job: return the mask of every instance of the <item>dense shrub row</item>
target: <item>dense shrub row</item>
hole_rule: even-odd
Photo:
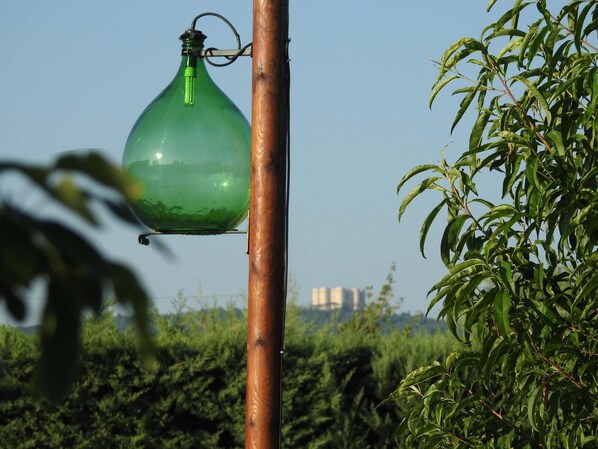
[[[168,319],[158,317],[156,323],[157,365],[154,371],[142,370],[135,348],[135,334],[129,331],[120,332],[110,314],[86,320],[83,331],[83,353],[79,366],[79,379],[70,395],[56,405],[31,398],[30,380],[38,352],[36,337],[8,327],[0,327],[0,448],[47,448],[243,448],[245,380],[246,320],[235,312],[204,311],[177,315]],[[379,405],[410,370],[444,356],[457,347],[449,335],[423,333],[411,335],[397,331],[386,333],[337,332],[331,328],[313,329],[291,311],[287,323],[284,364],[283,448],[377,448],[396,447],[395,432],[404,412],[393,403]]]

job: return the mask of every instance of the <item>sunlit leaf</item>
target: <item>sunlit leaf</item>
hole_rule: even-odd
[[[494,309],[494,313],[499,332],[504,338],[509,339],[510,337],[510,316],[509,314],[511,306],[511,298],[509,292],[506,290],[501,290],[496,293],[493,305]]]
[[[453,75],[443,79],[439,82],[435,83],[430,96],[429,101],[429,107],[431,107],[435,98],[440,91],[444,87],[452,81],[459,78],[458,75]]]
[[[501,29],[507,22],[512,21],[516,22],[516,18],[522,9],[532,3],[522,3],[521,1],[517,0],[512,8],[510,9],[498,19],[494,26],[494,30],[497,31]]]
[[[441,79],[447,71],[451,69],[458,60],[453,59],[451,63],[451,58],[459,48],[463,47],[475,40],[472,38],[463,38],[456,41],[447,48],[443,54],[442,58],[439,62],[439,72],[438,76],[437,81]]]
[[[431,170],[435,171],[439,171],[439,167],[434,164],[424,164],[415,167],[408,171],[402,178],[397,187],[397,194],[399,193],[403,185],[410,179],[420,173]]]
[[[439,180],[443,178],[439,177],[432,177],[426,179],[414,188],[406,195],[401,204],[399,210],[398,218],[400,220],[407,207],[411,202],[414,199],[422,193],[429,189],[437,190],[441,188],[434,183]]]
[[[522,42],[521,43],[519,52],[518,63],[521,67],[523,64],[523,62],[526,56],[528,47],[532,39],[537,31],[542,20],[541,19],[531,24]]]
[[[451,126],[451,132],[452,132],[468,109],[477,92],[473,90],[464,97],[460,104],[459,109]]]
[[[488,123],[490,116],[490,112],[483,110],[478,116],[471,132],[469,142],[469,151],[471,152],[480,146],[482,139],[483,133]]]
[[[561,133],[555,129],[548,132],[546,136],[550,142],[552,148],[556,149],[558,156],[565,156],[566,152],[562,138]]]
[[[431,365],[419,368],[409,373],[401,383],[399,389],[403,390],[413,385],[419,384],[426,381],[431,379],[437,377],[445,372],[443,365],[438,362],[435,362]]]
[[[598,288],[598,272],[591,279],[587,281],[583,287],[579,292],[576,297],[574,304],[577,304],[578,302],[583,300],[594,292],[595,293]]]
[[[514,76],[513,79],[518,81],[525,85],[529,92],[537,101],[540,109],[544,112],[547,122],[550,123],[552,120],[550,108],[544,96],[538,89],[534,83],[528,79],[524,77],[518,76]]]
[[[456,164],[441,163],[439,170],[449,184],[441,199],[431,203],[421,231],[429,242],[431,223],[441,215],[438,201],[445,201],[447,224],[440,239],[440,255],[448,271],[429,291],[429,307],[433,307],[455,337],[465,340],[480,359],[472,358],[473,378],[464,382],[465,370],[431,379],[410,400],[415,406],[403,427],[411,434],[406,447],[426,447],[490,447],[498,449],[539,447],[573,449],[595,443],[593,439],[598,379],[596,311],[598,307],[598,161],[596,157],[598,96],[598,69],[596,65],[596,30],[598,26],[598,9],[594,0],[572,0],[559,5],[543,0],[514,0],[504,6],[495,23],[482,27],[481,40],[463,38],[449,47],[438,64],[438,80],[434,94],[458,78],[463,82],[453,92],[462,96],[451,130],[469,113],[473,117],[467,150],[456,156]],[[489,9],[502,2],[489,1]]]

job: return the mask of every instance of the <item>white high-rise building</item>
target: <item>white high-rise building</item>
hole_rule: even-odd
[[[324,310],[328,311],[341,309],[352,310],[354,311],[363,309],[365,306],[365,292],[363,289],[338,287],[332,288],[321,287],[312,289],[312,307],[319,310]]]

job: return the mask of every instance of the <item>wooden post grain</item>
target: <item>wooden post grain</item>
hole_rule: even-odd
[[[280,448],[282,327],[284,319],[286,268],[286,184],[288,109],[286,90],[287,80],[288,0],[253,0],[252,94],[252,130],[251,191],[249,237],[248,320],[245,449],[273,449]]]

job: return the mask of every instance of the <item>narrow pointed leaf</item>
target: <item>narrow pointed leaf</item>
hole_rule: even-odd
[[[506,290],[501,290],[496,293],[493,304],[495,317],[499,332],[505,339],[510,339],[510,319],[509,315],[511,304],[511,298],[509,292]]]
[[[435,83],[430,96],[429,101],[429,107],[431,108],[434,100],[437,95],[440,91],[444,87],[452,81],[460,77],[457,76],[459,75],[453,75],[443,79],[442,81]]]
[[[461,102],[460,106],[455,118],[451,127],[451,134],[456,126],[460,121],[463,116],[469,107],[477,92],[476,90],[473,90],[465,96]]]
[[[420,231],[420,251],[423,257],[426,258],[424,248],[427,235],[431,226],[439,212],[445,205],[448,200],[445,199],[435,207],[428,215],[425,219],[423,223],[422,227]]]
[[[407,207],[411,201],[423,192],[430,188],[433,188],[436,181],[442,178],[440,177],[433,177],[425,179],[422,183],[415,187],[412,191],[407,194],[400,206],[399,211],[398,218],[400,222],[400,220]]]
[[[399,192],[403,185],[410,179],[420,173],[431,170],[439,171],[439,167],[434,164],[424,164],[415,167],[408,171],[403,177],[400,181],[397,187],[397,195]]]
[[[469,151],[474,151],[481,144],[483,133],[488,123],[490,115],[489,111],[482,111],[479,115],[473,127],[470,135],[469,146]]]
[[[538,89],[534,84],[534,83],[527,78],[522,76],[514,76],[513,79],[518,81],[525,85],[530,94],[536,99],[540,109],[543,111],[547,121],[549,124],[552,120],[551,115],[550,108],[546,99],[542,93]]]

